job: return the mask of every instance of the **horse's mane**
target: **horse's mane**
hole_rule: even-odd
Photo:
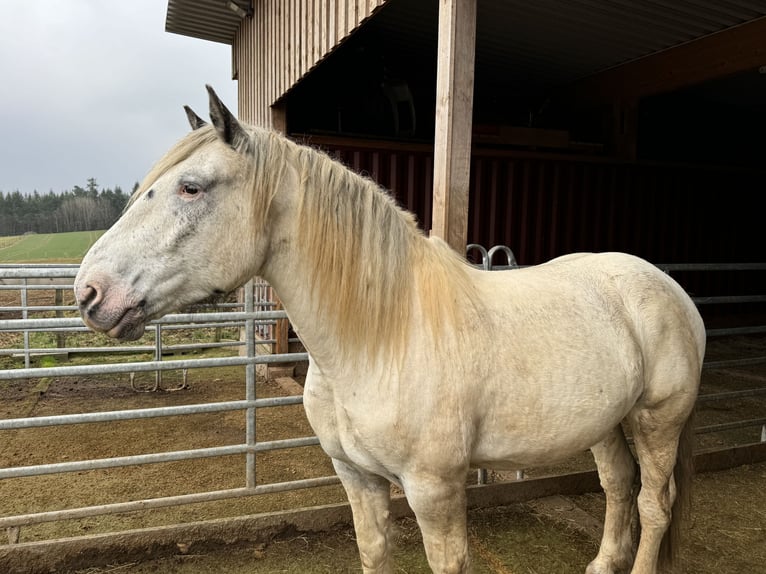
[[[470,286],[464,261],[442,241],[435,238],[427,239],[417,226],[413,215],[398,207],[392,197],[374,182],[351,171],[319,150],[295,144],[277,133],[245,125],[251,137],[240,151],[251,157],[249,179],[252,192],[251,204],[256,234],[263,228],[273,198],[285,182],[286,169],[292,165],[298,178],[297,248],[305,263],[306,277],[295,279],[307,282],[317,315],[316,320],[330,326],[339,338],[344,361],[360,356],[359,350],[367,357],[401,357],[407,344],[413,311],[418,308],[431,335],[438,340],[445,329],[454,326],[462,305],[471,304]],[[131,203],[146,192],[159,177],[203,147],[219,139],[213,127],[206,126],[189,132],[157,162],[131,197]]]
[[[353,172],[321,151],[295,145],[293,149],[301,187],[298,220],[299,245],[307,260],[307,278],[323,320],[335,321],[334,330],[348,359],[360,355],[355,351],[363,351],[363,356],[399,358],[407,345],[413,311],[419,307],[425,326],[434,338],[440,339],[444,328],[454,325],[462,305],[471,303],[466,263],[440,239],[427,239],[417,226],[413,215],[397,206],[392,197],[374,182]]]

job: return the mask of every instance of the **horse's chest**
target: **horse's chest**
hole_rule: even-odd
[[[308,420],[320,442],[322,447],[329,456],[334,457],[341,452],[338,434],[338,424],[335,409],[335,399],[332,386],[320,376],[314,375],[309,371],[306,380],[304,390],[304,407]]]
[[[330,457],[348,462],[385,476],[390,474],[389,464],[391,445],[399,442],[392,439],[391,433],[396,431],[388,426],[386,432],[379,432],[381,426],[385,426],[386,417],[381,416],[380,405],[369,404],[367,408],[358,401],[352,401],[336,392],[337,381],[330,382],[318,375],[308,375],[304,392],[304,407],[309,421],[320,442],[323,449]],[[359,414],[366,412],[367,416]]]

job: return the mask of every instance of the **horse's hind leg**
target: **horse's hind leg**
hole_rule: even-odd
[[[337,459],[333,459],[333,464],[346,492],[352,511],[356,537],[364,574],[389,574],[392,570],[390,561],[389,528],[390,483],[380,476],[363,472]]]
[[[631,533],[631,522],[633,515],[633,493],[636,470],[635,460],[628,447],[622,428],[618,425],[602,441],[591,448],[597,467],[601,484],[606,497],[606,511],[602,541],[597,557],[587,567],[586,574],[614,574],[628,570],[632,562],[633,552]]]
[[[641,489],[637,498],[641,527],[641,535],[632,574],[656,574],[659,570],[658,562],[669,566],[672,559],[672,550],[674,532],[681,517],[672,515],[677,495],[687,496],[688,492],[677,492],[686,489],[691,485],[685,484],[691,473],[684,472],[686,461],[681,459],[691,455],[691,442],[693,435],[689,418],[692,407],[680,405],[669,399],[655,406],[636,409],[630,416],[636,450],[641,470]],[[679,441],[683,444],[679,453]]]

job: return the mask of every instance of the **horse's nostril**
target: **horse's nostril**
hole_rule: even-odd
[[[138,302],[137,307],[143,309],[146,305],[146,299],[142,299],[142,300]]]
[[[83,309],[97,303],[101,296],[98,286],[88,284],[77,291],[76,296],[79,306]]]

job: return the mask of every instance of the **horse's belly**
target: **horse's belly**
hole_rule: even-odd
[[[589,448],[600,441],[603,436],[593,436],[566,440],[546,439],[537,441],[533,441],[526,437],[496,437],[480,442],[473,451],[470,462],[472,467],[487,468],[498,470],[517,470],[532,467],[559,463]]]
[[[508,411],[497,409],[483,417],[471,452],[471,465],[506,470],[557,463],[588,449],[599,442],[624,419],[635,401],[632,396],[626,396],[619,400],[596,406],[565,404],[568,408],[548,406],[518,408]]]

